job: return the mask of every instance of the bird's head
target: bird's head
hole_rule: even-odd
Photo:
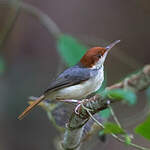
[[[85,54],[81,59],[80,62],[82,65],[83,66],[85,67],[94,69],[95,68],[99,68],[103,65],[107,55],[111,48],[113,48],[116,44],[120,42],[120,40],[116,40],[118,41],[115,41],[109,45],[105,47],[94,47],[88,50]]]

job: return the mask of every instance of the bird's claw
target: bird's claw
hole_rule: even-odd
[[[79,107],[83,106],[81,107],[85,108],[83,104],[84,104],[84,102],[88,101],[88,99],[84,99],[80,101],[80,100],[69,99],[67,100],[60,100],[58,101],[69,103],[77,103],[77,107],[76,105],[74,112],[75,112],[75,114],[79,115],[80,114],[79,109]],[[90,109],[86,108],[86,110],[91,111]]]
[[[75,114],[79,115],[80,114],[79,109],[80,106],[82,106],[83,108],[84,104],[83,106],[84,102],[88,101],[88,99],[83,99],[82,101],[78,101],[78,103],[76,107],[75,108]],[[90,109],[86,108],[87,109],[90,111]]]
[[[81,105],[80,102],[75,108],[75,114],[79,115],[79,111],[78,110]]]

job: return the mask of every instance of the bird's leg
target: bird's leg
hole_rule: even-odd
[[[78,100],[71,99],[68,99],[64,100],[60,100],[58,101],[69,103],[77,103],[77,106],[75,108],[75,113],[78,114],[79,114],[78,109],[80,107],[83,100],[82,101]]]
[[[79,115],[79,110],[78,110],[80,106],[83,106],[84,102],[88,101],[88,99],[78,100],[71,99],[68,99],[64,100],[60,100],[58,101],[69,103],[76,103],[78,105],[74,108],[76,109],[74,110],[77,115]],[[88,109],[88,108],[87,107],[87,109]],[[90,109],[89,108],[89,110],[90,110]]]

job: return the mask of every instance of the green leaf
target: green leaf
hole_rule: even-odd
[[[125,143],[128,145],[130,145],[132,141],[131,137],[129,135],[125,135]]]
[[[150,116],[148,116],[146,120],[142,123],[139,125],[134,129],[135,133],[139,134],[149,140],[150,140]]]
[[[101,95],[109,99],[109,98],[112,99],[119,100],[123,100],[127,102],[131,105],[135,104],[136,102],[136,96],[134,92],[128,90],[120,89],[114,89],[112,90],[106,90],[101,93]]]
[[[57,41],[57,45],[58,51],[60,55],[69,66],[75,65],[81,58],[83,56],[87,49],[86,47],[78,42],[77,39],[73,38],[72,36],[63,34],[64,35],[59,36],[59,37]]]
[[[104,134],[104,130],[102,130],[98,132],[98,136],[103,136]]]
[[[124,129],[121,128],[116,124],[109,122],[108,122],[104,124],[105,129],[104,127],[104,133],[109,134],[113,134],[111,133],[116,134],[125,134],[125,133]]]
[[[110,117],[111,113],[109,108],[105,109],[99,112],[100,117],[102,117],[104,119],[108,119]]]

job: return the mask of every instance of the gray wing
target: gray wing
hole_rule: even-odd
[[[75,85],[87,80],[92,77],[96,75],[97,73],[97,71],[93,71],[90,69],[86,68],[82,68],[77,65],[72,67],[71,67],[66,70],[57,77],[55,81],[53,81],[47,89],[48,90],[45,90],[44,94],[48,94],[49,92],[53,91],[66,87]]]

